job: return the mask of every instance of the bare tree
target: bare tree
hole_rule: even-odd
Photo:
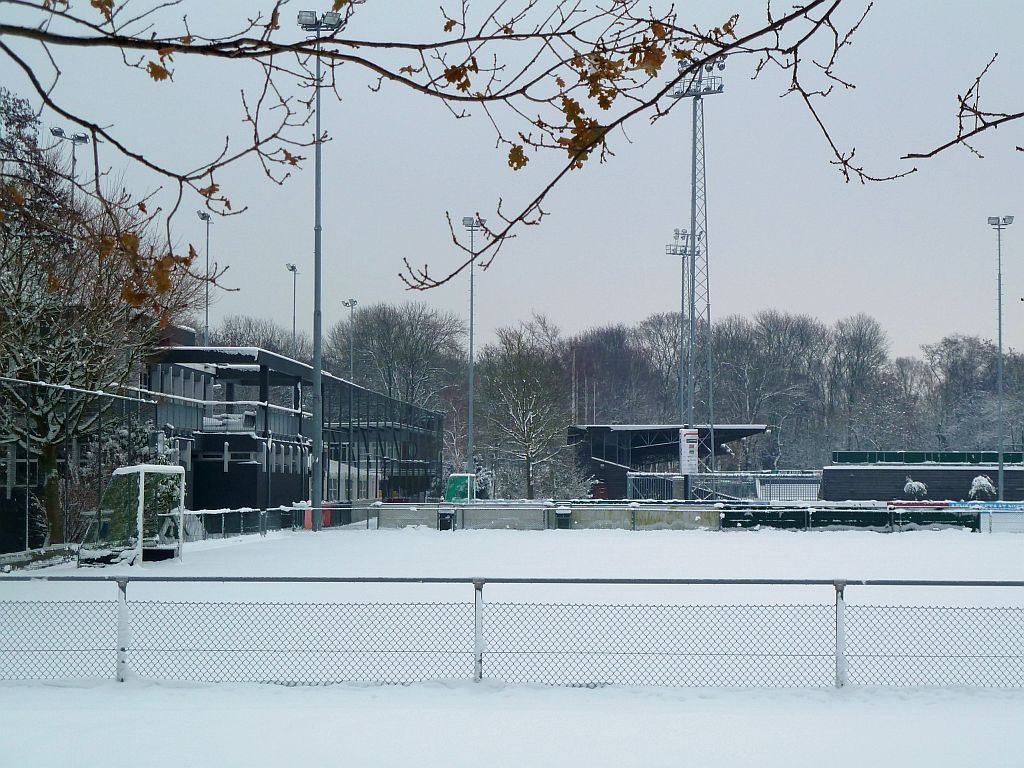
[[[544,317],[536,317],[515,327],[498,329],[496,342],[485,346],[479,355],[481,410],[485,424],[485,440],[492,451],[522,466],[522,480],[526,498],[535,498],[535,467],[551,461],[566,449],[566,432],[570,417],[566,373],[556,349],[557,332]]]
[[[303,332],[293,337],[291,331],[270,319],[241,315],[229,315],[219,325],[211,329],[210,339],[211,345],[225,347],[259,347],[307,363],[311,361],[310,340],[308,334]]]
[[[680,313],[655,313],[640,323],[633,333],[634,343],[654,370],[658,381],[656,394],[659,405],[660,419],[674,420],[679,418],[678,407],[678,395],[680,383],[680,343],[682,328]]]
[[[461,366],[465,351],[462,345],[466,332],[465,322],[453,313],[437,309],[423,302],[415,301],[397,305],[378,303],[359,308],[354,315],[355,378],[358,383],[381,391],[392,397],[428,408],[442,407],[442,396],[445,390],[456,385],[455,369]],[[349,370],[349,322],[347,318],[338,322],[328,331],[325,346],[325,356],[341,375],[347,377]]]
[[[63,542],[65,529],[60,496],[58,467],[61,446],[69,439],[89,433],[110,407],[110,401],[97,392],[115,392],[125,385],[161,332],[160,316],[139,306],[131,288],[130,264],[94,248],[96,243],[117,239],[117,232],[107,228],[108,218],[97,216],[93,199],[74,197],[64,180],[59,155],[38,145],[38,123],[28,104],[0,91],[0,171],[6,180],[0,207],[0,444],[15,445],[39,460],[43,502],[51,542]],[[196,300],[196,284],[171,266],[150,276],[163,282],[164,310],[176,316]],[[142,252],[154,246],[142,239],[126,244],[133,251]],[[138,227],[139,222],[122,219],[122,234]]]
[[[575,354],[577,377],[577,384],[584,380],[588,386],[578,387],[578,399],[583,400],[589,395],[590,415],[585,420],[611,423],[650,422],[661,416],[658,396],[659,374],[650,363],[643,348],[636,344],[636,334],[623,324],[587,330],[572,338],[567,344],[572,351],[564,350],[558,352],[567,365],[570,361],[565,359],[568,354]]]
[[[847,450],[855,447],[853,424],[855,413],[863,401],[876,391],[882,374],[882,369],[888,358],[887,350],[888,341],[885,333],[878,321],[863,313],[838,321],[833,328],[832,363],[833,377],[832,390],[839,393],[845,434],[845,446]]]

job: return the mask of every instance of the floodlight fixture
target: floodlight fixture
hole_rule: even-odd
[[[50,127],[50,131],[53,136],[60,139],[72,142],[73,145],[79,145],[88,143],[90,139],[89,135],[83,132],[79,132],[69,135],[60,127]]]
[[[71,195],[71,207],[75,208],[75,189],[77,186],[77,161],[76,150],[78,145],[89,143],[89,135],[80,132],[69,135],[59,126],[50,127],[50,132],[55,138],[66,141],[71,142],[72,162],[72,169],[71,178],[72,182]]]
[[[682,257],[684,260],[688,254],[688,248],[687,241],[688,233],[686,229],[678,228],[673,229],[674,238],[673,243],[665,245],[665,251],[666,255]]]
[[[316,12],[311,10],[307,10],[298,12],[297,21],[298,25],[306,29],[315,29],[318,25]]]
[[[1014,220],[1014,216],[1008,215],[1003,217],[1003,221],[1002,222],[1005,227],[1012,224]]]
[[[197,210],[197,215],[202,221],[207,222],[211,221],[211,216],[208,212]]]
[[[286,269],[291,272],[295,274],[297,274],[297,267],[296,265],[291,263],[287,263],[286,265]]]
[[[341,28],[343,20],[342,14],[337,12],[325,12],[321,19],[321,26],[330,30],[337,30]]]
[[[996,226],[1000,225],[1000,217],[988,217],[988,224],[992,226]]]

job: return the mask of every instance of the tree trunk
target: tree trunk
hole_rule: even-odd
[[[59,490],[58,447],[55,443],[44,447],[40,455],[39,464],[43,487],[43,504],[46,516],[50,544],[60,544],[65,542],[64,519]]]
[[[525,458],[526,491],[526,498],[532,500],[534,497],[534,493],[532,471],[532,458],[528,453]]]

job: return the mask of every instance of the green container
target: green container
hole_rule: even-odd
[[[444,497],[445,502],[454,503],[465,503],[475,499],[475,486],[476,488],[475,474],[468,474],[454,473],[448,476]]]

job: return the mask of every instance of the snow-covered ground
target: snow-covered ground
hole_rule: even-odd
[[[626,688],[566,689],[458,681],[401,686],[336,686],[297,688],[252,684],[191,685],[134,680],[127,683],[10,683],[0,685],[0,765],[41,766],[145,764],[149,766],[413,765],[422,766],[616,765],[773,766],[1024,766],[1024,692],[962,689],[720,690]],[[182,562],[147,565],[140,573],[193,575],[358,576],[945,579],[1024,579],[1023,537],[1008,534],[823,532],[427,531],[342,530],[204,542],[189,546]],[[832,588],[489,585],[486,598],[570,602],[690,602],[831,601]],[[460,585],[342,585],[134,584],[129,597],[277,600],[471,600],[471,587]],[[850,603],[1024,604],[1024,590],[849,587]],[[0,582],[0,600],[108,597],[114,586]]]

